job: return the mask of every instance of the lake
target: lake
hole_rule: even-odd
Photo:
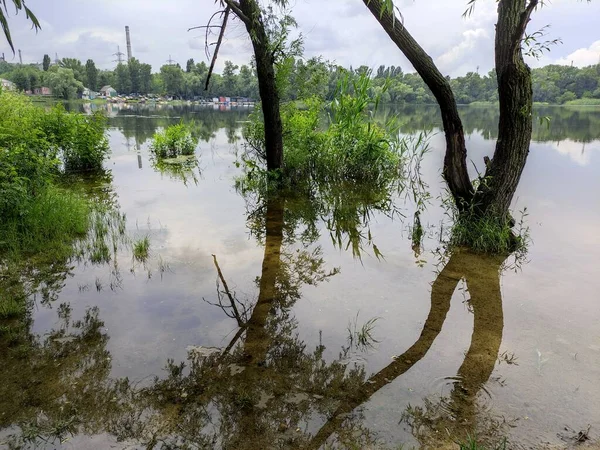
[[[436,107],[412,106],[383,112],[398,115],[402,133],[409,136],[428,130],[429,149],[420,164],[420,182],[395,192],[380,192],[376,187],[336,186],[306,196],[296,191],[269,198],[242,187],[243,124],[250,110],[183,106],[108,106],[111,155],[104,178],[83,183],[102,202],[116,205],[125,216],[124,236],[113,235],[109,262],[81,257],[21,274],[0,274],[0,283],[15,283],[31,296],[30,338],[34,344],[27,352],[3,352],[0,373],[0,442],[14,441],[44,448],[400,448],[451,448],[454,441],[474,434],[490,444],[508,438],[508,448],[564,448],[587,429],[592,440],[600,439],[600,232],[600,108],[538,107],[530,154],[513,206],[515,218],[529,228],[528,254],[506,259],[480,256],[464,251],[446,252],[442,241],[450,225],[441,173],[445,142]],[[156,164],[149,151],[150,138],[158,129],[183,120],[192,124],[200,140],[194,161],[182,169]],[[462,107],[472,177],[483,167],[483,156],[493,154],[498,114],[493,107]],[[134,258],[132,244],[146,236],[150,242],[149,258]],[[91,105],[70,105],[89,113]]]

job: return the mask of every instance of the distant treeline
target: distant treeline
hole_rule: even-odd
[[[96,92],[103,86],[110,85],[121,94],[128,95],[135,93],[143,95],[152,94],[165,95],[185,99],[222,96],[258,98],[258,85],[253,64],[238,66],[226,60],[222,73],[212,75],[208,90],[204,90],[208,67],[205,62],[196,63],[190,58],[183,69],[179,64],[161,66],[159,73],[152,73],[152,67],[133,58],[127,63],[120,64],[113,70],[99,70],[90,58],[84,65],[79,59],[65,58],[53,65],[46,54],[42,65],[23,65],[0,62],[0,76],[14,82],[19,90],[27,91],[44,86],[51,88],[54,95],[60,98],[74,98],[87,87]],[[534,101],[553,104],[576,103],[600,103],[600,64],[583,68],[558,65],[550,65],[533,70]],[[315,95],[328,99],[333,98],[341,76],[348,71],[357,75],[370,70],[365,66],[346,69],[318,58],[304,59],[288,58],[279,68],[278,78],[282,100],[296,100]],[[382,101],[395,104],[412,103],[436,103],[430,92],[417,73],[406,73],[398,66],[381,66],[371,74],[374,78],[373,89],[384,91]],[[473,72],[450,80],[458,103],[497,102],[497,87],[495,73],[491,71],[484,75]]]

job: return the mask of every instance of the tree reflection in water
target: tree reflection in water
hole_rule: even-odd
[[[488,381],[496,363],[503,332],[502,302],[499,281],[503,259],[479,256],[459,251],[454,252],[432,285],[430,311],[417,342],[387,366],[368,377],[363,365],[348,365],[347,349],[342,348],[337,359],[326,358],[322,342],[312,349],[299,337],[293,307],[302,295],[303,285],[317,285],[338,274],[338,268],[326,269],[320,246],[313,244],[320,232],[317,222],[323,223],[336,243],[362,250],[364,235],[373,240],[367,224],[374,211],[389,213],[387,196],[339,190],[338,198],[329,194],[327,203],[292,195],[259,195],[249,202],[249,226],[256,238],[265,245],[256,298],[239,300],[228,288],[227,267],[220,267],[214,256],[218,286],[215,298],[207,300],[221,309],[237,328],[229,343],[220,349],[191,348],[186,363],[167,362],[167,375],[142,386],[127,379],[110,380],[110,356],[105,348],[108,337],[102,333],[96,310],[91,310],[83,321],[68,329],[69,318],[60,330],[51,332],[46,343],[27,344],[27,353],[20,358],[9,341],[3,343],[6,370],[1,375],[8,390],[3,397],[2,427],[21,427],[12,442],[54,442],[71,434],[110,433],[120,441],[133,442],[149,448],[213,448],[236,449],[276,448],[320,448],[327,445],[361,448],[377,444],[377,438],[363,423],[360,409],[374,394],[394,388],[390,385],[424,358],[443,327],[457,283],[464,278],[470,292],[469,307],[474,316],[474,328],[469,348],[449,396],[406,411],[404,416],[419,444],[436,447],[475,431],[493,441],[501,429],[489,412],[478,408],[479,393]],[[27,398],[8,395],[10,390],[21,390]]]

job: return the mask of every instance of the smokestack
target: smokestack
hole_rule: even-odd
[[[19,58],[21,66],[23,64],[22,60],[22,56],[21,49],[18,50],[19,54]]]
[[[128,61],[131,60],[132,56],[131,45],[130,35],[129,26],[125,26],[126,35],[127,51],[127,55]]]

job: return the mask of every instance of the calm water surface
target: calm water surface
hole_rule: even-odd
[[[76,260],[57,283],[42,285],[34,296],[30,334],[35,344],[29,352],[5,351],[1,357],[0,442],[18,437],[48,448],[319,448],[336,445],[354,448],[442,448],[470,433],[492,441],[507,435],[510,449],[565,445],[565,439],[591,425],[590,437],[600,439],[600,265],[600,109],[544,108],[535,113],[552,119],[537,124],[529,158],[514,204],[515,211],[526,209],[532,242],[525,260],[479,257],[463,251],[445,255],[439,237],[449,225],[440,197],[445,195],[440,173],[445,143],[435,108],[413,107],[399,111],[405,134],[431,130],[430,149],[420,167],[432,199],[419,217],[424,231],[420,245],[411,242],[415,206],[402,194],[393,196],[394,208],[387,201],[390,194],[354,186],[330,189],[307,199],[297,192],[269,198],[235,189],[235,179],[243,173],[236,163],[243,149],[240,129],[249,111],[167,107],[110,110],[111,157],[105,166],[111,174],[98,189],[105,198],[113,195],[125,217],[128,238],[150,237],[150,257],[145,263],[134,260],[130,243],[121,243],[108,265]],[[183,172],[155,166],[147,146],[155,130],[181,120],[192,121],[200,137],[197,166]],[[481,169],[484,155],[493,153],[497,116],[493,108],[463,108],[470,159]]]

